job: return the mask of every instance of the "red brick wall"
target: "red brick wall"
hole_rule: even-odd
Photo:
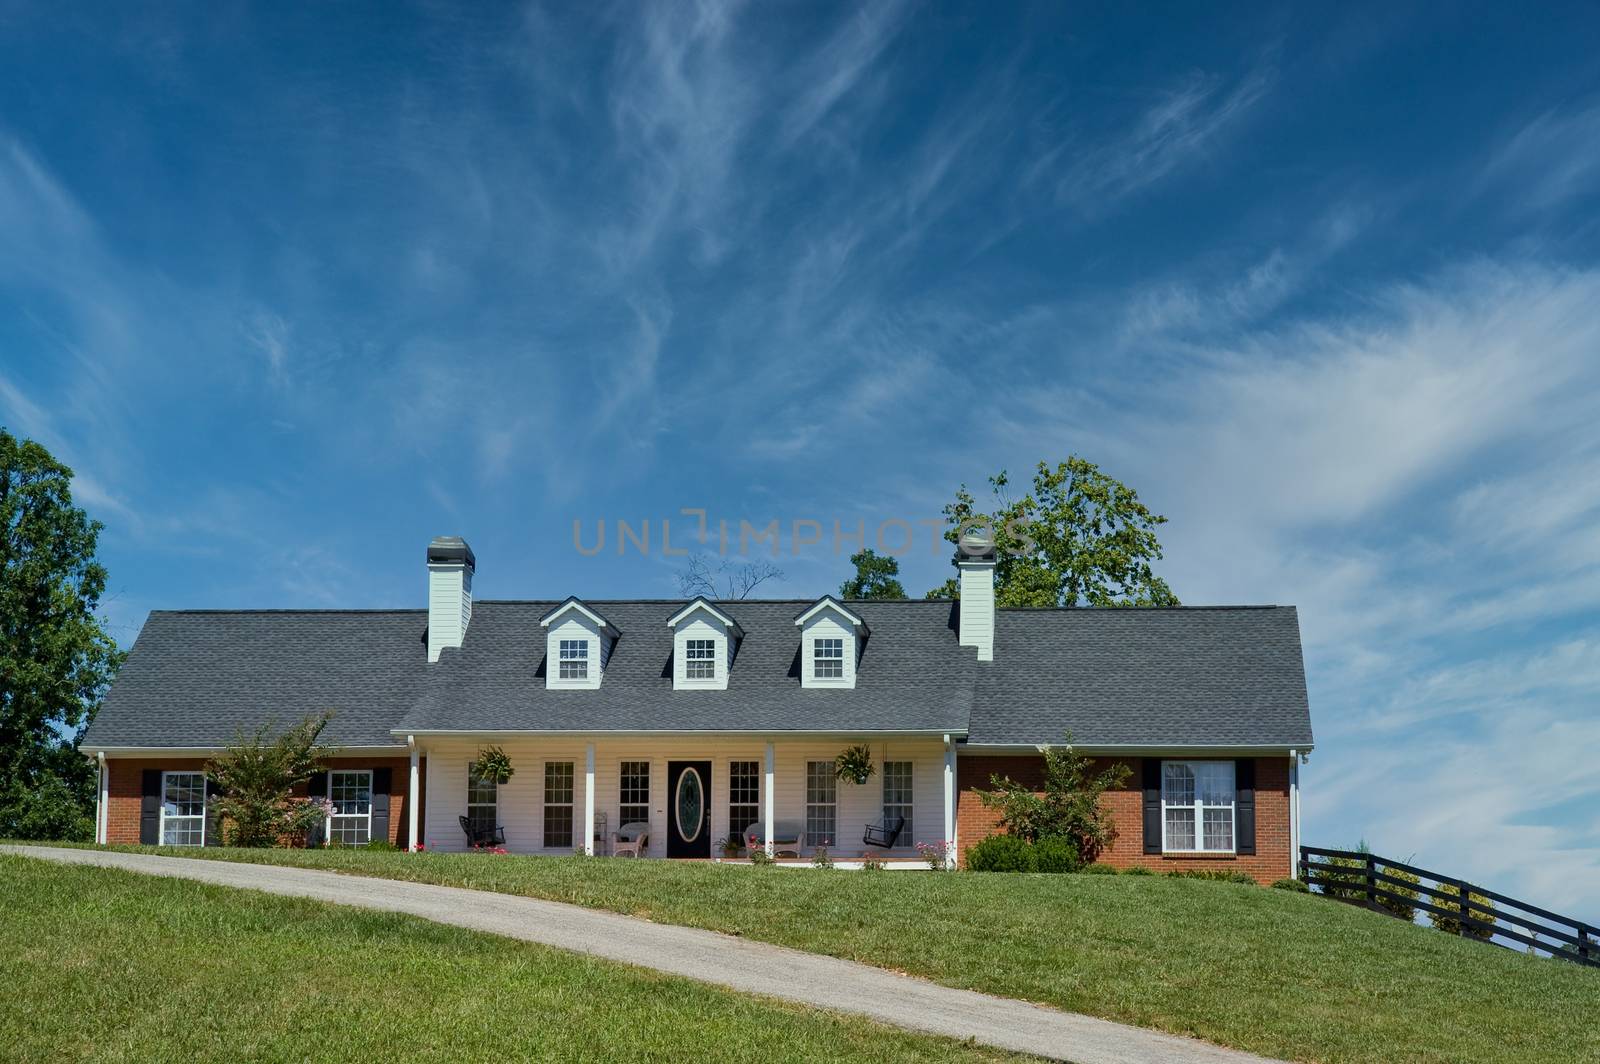
[[[205,758],[108,758],[109,783],[108,796],[108,842],[115,844],[137,844],[139,840],[142,774],[146,770],[179,771],[198,771],[204,768]],[[387,758],[349,756],[329,759],[326,763],[329,768],[375,769],[385,767],[391,768],[389,841],[399,847],[407,846],[409,771],[409,756]],[[421,819],[426,802],[419,802],[419,836],[423,834]],[[302,784],[295,793],[303,795],[306,789]],[[426,778],[424,758],[422,778]]]
[[[1287,756],[1256,759],[1256,854],[1252,856],[1200,856],[1144,854],[1143,849],[1142,798],[1142,759],[1125,759],[1132,773],[1124,787],[1107,793],[1101,800],[1113,819],[1117,834],[1111,846],[1097,859],[1120,869],[1140,864],[1159,872],[1180,868],[1214,868],[1243,871],[1265,884],[1291,874],[1288,785],[1289,763]],[[1035,756],[962,755],[958,759],[957,835],[964,863],[966,849],[998,830],[998,814],[984,806],[973,791],[990,789],[992,774],[1006,775],[1027,786],[1042,787],[1043,757]]]

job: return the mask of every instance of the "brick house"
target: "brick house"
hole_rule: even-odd
[[[846,862],[870,853],[914,865],[917,843],[947,843],[956,855],[995,829],[995,816],[976,799],[995,773],[1034,782],[1042,775],[1041,747],[1071,737],[1080,751],[1130,765],[1129,784],[1106,797],[1118,835],[1101,860],[1119,866],[1238,868],[1265,882],[1291,873],[1298,834],[1298,766],[1313,746],[1296,610],[1292,607],[996,609],[992,554],[958,553],[959,601],[612,600],[472,601],[475,555],[460,538],[438,538],[427,547],[427,608],[407,610],[158,611],[151,614],[81,748],[100,763],[98,842],[217,845],[206,760],[240,733],[332,709],[326,740],[338,748],[309,789],[333,804],[321,837],[353,845],[382,839],[402,848],[467,849],[470,832],[501,832],[509,851],[717,858],[728,838],[802,860],[821,844]],[[503,748],[515,771],[505,784],[474,778],[470,766],[486,744]],[[839,779],[834,762],[843,749],[865,746],[874,771],[864,784]]]

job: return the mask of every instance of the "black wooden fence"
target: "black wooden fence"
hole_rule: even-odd
[[[1565,917],[1461,880],[1368,853],[1303,846],[1299,849],[1301,878],[1310,887],[1330,897],[1405,919],[1403,911],[1408,909],[1440,916],[1464,937],[1515,948],[1513,944],[1600,969],[1600,930],[1594,925]],[[1417,883],[1393,874],[1397,871],[1418,877]]]

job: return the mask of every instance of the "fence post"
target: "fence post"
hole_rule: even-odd
[[[1456,880],[1459,892],[1458,935],[1462,937],[1473,937],[1468,921],[1470,917],[1470,892],[1469,885],[1463,880]]]
[[[1366,896],[1368,908],[1375,911],[1379,908],[1376,893],[1376,867],[1375,856],[1370,854],[1366,856],[1365,871]]]
[[[1579,926],[1577,930],[1577,936],[1578,940],[1577,949],[1577,955],[1580,961],[1589,959],[1590,953],[1586,927]]]

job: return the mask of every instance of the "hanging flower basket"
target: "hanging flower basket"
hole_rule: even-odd
[[[512,778],[514,771],[509,758],[499,746],[491,746],[482,749],[473,765],[473,775],[484,782],[491,782],[497,785],[504,785]]]
[[[863,744],[850,747],[840,753],[835,760],[836,778],[841,781],[861,785],[867,783],[875,772],[869,747]]]

